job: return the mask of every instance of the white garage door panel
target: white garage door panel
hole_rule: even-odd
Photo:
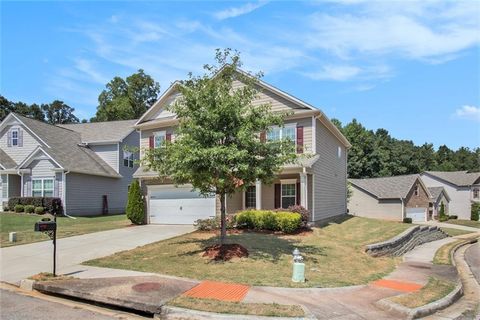
[[[406,217],[412,218],[412,221],[415,222],[424,222],[425,220],[426,208],[406,208]]]
[[[193,224],[196,220],[208,218],[215,215],[215,196],[205,198],[197,192],[192,192],[191,187],[185,186],[177,188],[170,186],[155,186],[149,188],[150,200],[149,204],[150,218],[150,223],[167,224]]]

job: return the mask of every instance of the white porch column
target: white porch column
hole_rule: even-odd
[[[261,181],[257,179],[256,182],[255,186],[256,196],[256,208],[257,210],[261,210],[262,208],[262,185]]]
[[[305,173],[300,173],[300,205],[307,209],[309,209],[307,203],[308,188],[307,187],[307,174]]]

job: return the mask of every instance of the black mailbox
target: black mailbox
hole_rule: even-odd
[[[35,223],[34,231],[44,232],[51,231],[55,231],[56,229],[56,222],[52,221],[39,221]]]

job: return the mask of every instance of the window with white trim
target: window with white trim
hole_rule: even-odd
[[[32,179],[32,196],[35,197],[53,197],[54,193],[54,179],[50,178],[44,178],[38,179]]]
[[[126,168],[127,167],[133,168],[134,164],[134,156],[132,152],[124,150],[123,153],[123,164]]]
[[[245,192],[245,204],[246,208],[256,208],[256,187],[254,186],[248,186]]]
[[[284,140],[288,139],[295,143],[296,146],[296,124],[287,124],[283,127],[273,126],[267,132],[266,139],[272,141]]]
[[[154,148],[160,148],[163,144],[166,138],[166,131],[158,131],[160,132],[155,132],[154,137]]]
[[[14,146],[18,146],[19,144],[19,130],[17,129],[12,129],[11,132],[11,145]]]
[[[296,204],[296,183],[287,183],[283,184],[282,182],[281,187],[281,207],[285,209]]]

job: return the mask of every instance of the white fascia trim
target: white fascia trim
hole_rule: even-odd
[[[39,151],[43,152],[47,157],[55,163],[59,168],[64,169],[55,159],[51,156],[40,146],[39,146],[33,150],[18,166],[18,168],[22,168],[22,167],[27,165],[31,163],[34,159],[34,155]]]
[[[315,154],[316,154],[316,149],[317,145],[316,136],[317,130],[316,121],[316,117],[314,116],[312,116],[312,153]]]
[[[0,166],[2,170],[6,170],[6,167],[4,166],[0,163]]]
[[[32,130],[27,126],[17,117],[12,113],[11,113],[1,122],[0,127],[0,131],[4,128],[5,128],[7,124],[11,119],[12,117],[17,121],[28,131],[44,144],[44,145],[49,148],[51,147]]]
[[[83,144],[88,145],[103,145],[116,144],[120,142],[119,140],[113,140],[111,141],[90,141],[82,142]]]
[[[156,109],[173,91],[181,83],[178,81],[174,81],[170,86],[159,98],[138,120],[134,125],[134,127],[135,127],[140,124],[149,115],[150,115],[152,111]]]

